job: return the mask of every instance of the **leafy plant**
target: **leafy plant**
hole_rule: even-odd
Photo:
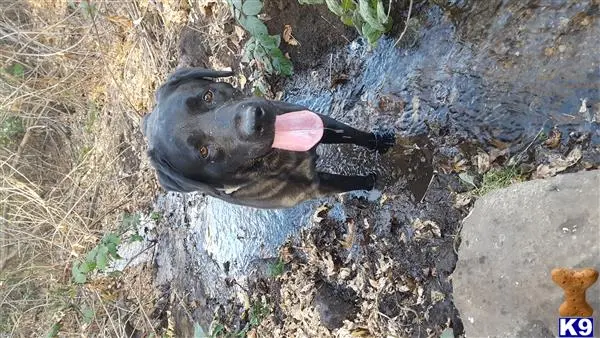
[[[122,216],[122,227],[125,229],[137,229],[139,226],[141,222],[141,218],[140,214],[136,213],[131,214],[129,213],[124,213]]]
[[[285,263],[279,257],[278,260],[274,263],[269,266],[269,273],[272,277],[276,277],[277,276],[282,275],[285,269]]]
[[[25,70],[23,65],[19,63],[15,63],[10,67],[4,69],[4,73],[5,72],[11,75],[16,78],[23,79],[25,74]]]
[[[87,254],[84,260],[73,264],[72,273],[73,281],[78,284],[82,284],[86,282],[89,274],[97,270],[101,271],[105,269],[111,261],[121,259],[117,251],[117,247],[120,243],[121,239],[119,235],[112,233],[110,233],[103,238],[100,243]]]
[[[96,5],[86,0],[67,0],[67,4],[71,9],[75,10],[79,9],[85,15],[92,17],[96,14],[97,10],[97,9]]]
[[[515,166],[508,166],[503,168],[497,169],[493,169],[489,171],[484,174],[482,180],[481,185],[476,192],[480,197],[492,191],[504,188],[514,183],[523,181],[519,168]]]
[[[384,33],[388,32],[392,26],[392,21],[385,9],[382,0],[298,0],[302,4],[322,4],[324,1],[329,10],[338,16],[345,25],[355,27],[359,34],[366,38],[370,45],[374,45]]]
[[[9,116],[0,123],[0,146],[5,146],[11,144],[16,138],[24,133],[25,129],[23,121],[20,117],[14,116]]]
[[[158,212],[153,212],[150,214],[150,218],[154,221],[157,222],[157,223],[161,221],[163,217],[162,213]]]
[[[223,336],[225,333],[226,332],[225,327],[222,323],[214,322],[211,326],[210,337],[213,338]]]
[[[251,36],[245,44],[242,62],[250,63],[254,61],[256,66],[252,76],[255,86],[255,92],[260,95],[268,92],[264,75],[279,75],[290,76],[293,72],[293,66],[290,60],[286,58],[280,48],[281,38],[279,35],[269,35],[267,27],[264,23],[258,16],[263,8],[263,2],[260,0],[227,0],[231,7],[235,18],[238,22]]]
[[[267,303],[264,303],[260,301],[252,304],[249,310],[248,315],[248,322],[244,328],[236,334],[239,337],[246,337],[249,331],[254,328],[259,326],[263,319],[267,317],[271,311]]]
[[[59,334],[61,327],[62,329],[62,324],[59,322],[57,322],[52,325],[49,331],[46,335],[47,338],[51,338],[58,337],[58,332]]]

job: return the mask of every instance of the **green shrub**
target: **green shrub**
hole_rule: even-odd
[[[324,1],[329,10],[339,17],[345,25],[355,27],[359,34],[366,38],[370,45],[375,45],[382,35],[390,30],[392,26],[392,21],[385,9],[382,0],[298,0],[302,4],[322,4]]]

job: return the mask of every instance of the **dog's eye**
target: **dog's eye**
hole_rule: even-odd
[[[198,149],[201,156],[201,157],[206,158],[208,157],[209,153],[209,149],[205,146],[200,146]]]
[[[209,90],[210,91],[206,91],[203,96],[203,100],[208,103],[211,103],[213,100],[213,92]]]

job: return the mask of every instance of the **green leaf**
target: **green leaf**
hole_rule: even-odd
[[[254,58],[262,64],[266,73],[268,74],[272,74],[273,72],[273,67],[271,63],[271,59],[268,56],[266,49],[262,46],[259,47],[254,50]]]
[[[464,182],[476,188],[476,186],[474,182],[474,176],[466,172],[462,172],[457,176]]]
[[[14,77],[20,78],[24,78],[24,66],[19,63],[17,63],[12,66],[11,73]]]
[[[352,17],[346,15],[342,15],[344,16],[341,16],[341,20],[345,25],[349,26],[353,26],[354,24],[353,25]]]
[[[150,214],[150,218],[156,222],[160,222],[160,221],[162,218],[162,214],[159,212],[153,212]]]
[[[140,235],[136,233],[137,234],[132,235],[130,239],[130,242],[143,242],[144,238]]]
[[[242,8],[242,0],[231,0],[231,3],[235,8],[240,9]]]
[[[387,14],[385,11],[382,1],[378,0],[377,3],[377,19],[380,23],[385,24],[388,20],[389,19]]]
[[[112,243],[108,243],[104,246],[108,249],[108,253],[112,256],[114,257],[118,256],[118,253],[117,244],[110,242]]]
[[[372,27],[367,23],[365,23],[362,28],[362,33],[365,38],[367,38],[368,43],[372,45],[374,45],[379,39],[382,35],[382,31],[379,30]]]
[[[119,245],[121,241],[120,237],[116,234],[114,233],[110,233],[103,238],[102,243],[105,244],[114,243],[115,245]]]
[[[134,228],[138,227],[141,223],[141,218],[140,214],[136,213],[132,214],[124,213],[122,217],[122,225],[128,228]],[[115,236],[117,235],[112,234]]]
[[[85,306],[81,309],[81,311],[83,318],[84,323],[89,324],[92,322],[95,316],[95,311],[91,308],[87,306],[83,305]]]
[[[256,48],[256,38],[251,36],[247,41],[244,46],[244,51],[242,57],[242,62],[249,62],[253,55],[254,51]]]
[[[82,273],[78,267],[74,265],[72,269],[72,277],[74,282],[78,284],[83,284],[86,282],[87,278],[86,274]]]
[[[447,328],[441,333],[440,338],[454,338],[454,333],[452,328]]]
[[[96,265],[97,269],[102,270],[106,268],[108,260],[108,250],[107,246],[101,246],[96,257]]]
[[[202,338],[207,337],[207,336],[202,328],[198,323],[194,322],[194,326],[193,324],[194,330],[194,338]],[[215,336],[217,335],[213,335],[213,337]]]
[[[268,31],[266,25],[260,20],[255,16],[248,16],[244,20],[240,21],[240,24],[253,36],[267,35]]]
[[[77,264],[76,267],[73,268],[78,270],[77,271],[81,273],[86,274],[93,270],[94,269],[89,267],[91,266],[86,262],[84,262]]]
[[[339,0],[325,0],[325,2],[329,10],[338,16],[340,16],[344,15],[344,10],[338,1]]]
[[[361,17],[372,27],[380,31],[384,31],[385,27],[375,18],[373,11],[373,9],[371,8],[368,0],[358,0],[359,4],[359,12]]]
[[[353,11],[356,7],[356,6],[353,0],[341,0],[341,6],[344,11]]]
[[[289,76],[293,74],[293,66],[291,61],[282,55],[281,57],[279,57],[273,58],[273,67],[277,73],[284,75]]]
[[[245,15],[250,16],[255,16],[259,14],[263,7],[263,5],[262,1],[258,0],[245,0],[242,6],[242,11]]]
[[[91,251],[87,253],[85,260],[85,262],[95,262],[95,258],[98,251],[98,247],[96,245]]]
[[[261,44],[268,50],[279,47],[281,41],[281,37],[278,35],[266,35],[268,36],[263,35],[258,38]]]
[[[46,338],[52,338],[57,337],[60,330],[62,328],[62,324],[59,322],[53,324],[46,336]]]

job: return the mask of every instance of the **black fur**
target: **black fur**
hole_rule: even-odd
[[[375,182],[375,175],[359,176],[346,176],[317,172],[315,167],[316,147],[307,152],[294,152],[272,148],[275,115],[307,109],[301,106],[278,101],[271,101],[256,97],[247,97],[227,83],[213,81],[214,78],[232,76],[232,72],[219,72],[197,68],[188,68],[175,71],[158,90],[156,96],[157,104],[153,111],[142,119],[142,130],[148,141],[148,155],[157,172],[160,185],[168,191],[186,192],[199,191],[231,203],[262,208],[280,208],[293,206],[303,201],[326,195],[356,190],[371,190]],[[326,129],[320,143],[351,143],[383,152],[394,144],[394,135],[381,136],[357,130],[326,116],[320,115]]]

